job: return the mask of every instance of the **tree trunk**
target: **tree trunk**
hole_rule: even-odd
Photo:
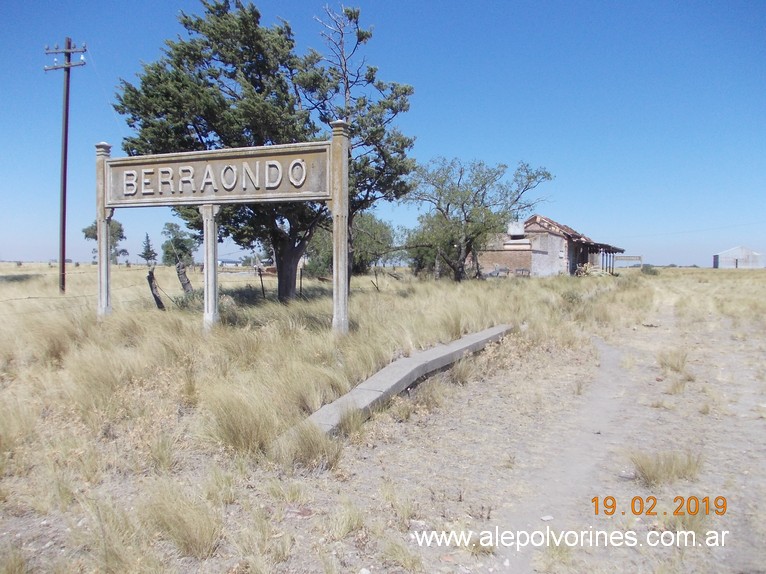
[[[275,229],[271,236],[271,242],[274,253],[274,258],[277,269],[278,285],[277,289],[279,301],[285,303],[296,298],[297,268],[313,233],[313,229],[306,231],[296,231],[291,227],[289,231]]]
[[[481,269],[478,255],[477,250],[472,246],[470,251],[472,259],[472,278],[476,279],[481,277]]]
[[[304,247],[289,247],[284,245],[279,249],[275,249],[275,261],[277,269],[278,285],[278,298],[280,302],[287,302],[296,298],[297,267],[304,252]]]
[[[187,276],[185,266],[180,260],[176,265],[176,272],[182,287],[185,294],[190,294],[194,291],[190,281]]]
[[[454,261],[442,255],[442,260],[447,266],[450,270],[452,274],[452,279],[456,282],[460,282],[462,278],[461,270],[462,266],[459,261]]]
[[[149,284],[150,290],[155,302],[157,308],[164,311],[165,309],[164,305],[161,299],[158,286],[154,274],[154,267],[151,267],[148,271],[147,279]]]
[[[459,282],[466,278],[465,265],[468,253],[467,245],[465,237],[462,237],[460,242],[458,255],[458,259],[456,268],[455,273],[455,280]]]

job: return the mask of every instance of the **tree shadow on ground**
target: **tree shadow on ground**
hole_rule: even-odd
[[[41,277],[41,274],[14,274],[10,275],[0,275],[0,283],[22,283]]]
[[[230,297],[237,305],[256,306],[266,303],[270,303],[277,302],[277,296],[275,291],[263,291],[259,285],[248,284],[242,287],[230,288],[221,289],[221,295]],[[332,298],[332,286],[313,285],[311,286],[306,286],[296,295],[296,300],[303,300],[310,301],[325,298]]]

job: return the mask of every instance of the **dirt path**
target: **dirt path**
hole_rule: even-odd
[[[419,560],[425,572],[766,572],[766,528],[762,519],[766,505],[766,370],[764,366],[764,333],[720,319],[674,317],[674,296],[660,300],[656,310],[642,325],[609,334],[606,341],[594,337],[592,350],[581,352],[526,347],[514,337],[490,351],[490,362],[500,368],[495,374],[462,386],[442,387],[443,403],[429,412],[415,411],[407,422],[396,422],[397,407],[369,422],[360,445],[347,445],[340,473],[343,484],[336,495],[328,495],[326,481],[309,479],[307,483],[315,513],[330,515],[340,492],[365,513],[365,535],[330,545],[323,569],[344,572],[398,572],[416,568]],[[490,552],[469,552],[466,548],[418,546],[415,537],[421,531],[544,532],[585,532],[586,543],[518,548],[506,538]],[[699,454],[702,461],[697,478],[648,487],[637,476],[630,456],[636,452],[654,455],[663,452]],[[710,514],[682,524],[697,531],[696,548],[649,547],[646,536],[653,531],[658,543],[663,530],[673,530],[671,522],[677,496],[710,498]],[[587,544],[587,536],[596,531],[634,533],[635,547]],[[634,516],[630,504],[635,496],[648,503],[650,495],[657,498],[656,516]],[[688,357],[679,372],[663,371],[657,361],[663,352]],[[595,515],[592,499],[613,496],[618,503],[615,516]],[[309,555],[281,566],[287,572],[315,571]],[[727,533],[724,547],[705,546],[707,532]],[[728,500],[726,515],[714,515],[713,500],[721,495]]]

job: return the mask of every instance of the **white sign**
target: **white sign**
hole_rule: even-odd
[[[189,205],[299,201],[326,201],[330,199],[329,172],[330,142],[320,142],[182,153],[149,155],[107,160],[107,181],[106,208],[124,207]]]

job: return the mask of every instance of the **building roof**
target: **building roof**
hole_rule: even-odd
[[[760,256],[760,253],[754,251],[746,247],[741,246],[737,246],[723,251],[715,254],[720,256],[727,255],[745,255],[749,254],[751,255]]]
[[[564,237],[576,243],[581,244],[587,248],[589,252],[624,253],[624,249],[603,243],[596,242],[568,226],[559,223],[549,218],[536,214],[528,218],[524,224],[525,229],[535,224],[547,231]]]

